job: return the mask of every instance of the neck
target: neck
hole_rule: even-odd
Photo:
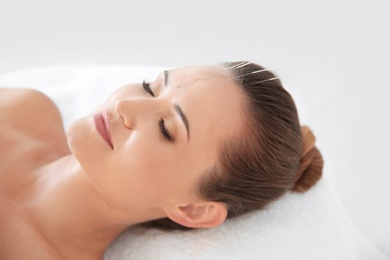
[[[92,184],[84,173],[77,161],[73,155],[69,155],[47,165],[34,172],[34,190],[32,198],[28,204],[28,211],[34,226],[50,246],[56,250],[58,254],[66,258],[73,259],[72,257],[76,256],[83,259],[102,257],[105,250],[116,237],[129,226],[158,217],[159,216],[142,216],[114,208],[107,203],[99,192]]]

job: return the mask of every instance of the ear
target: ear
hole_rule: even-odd
[[[166,214],[168,218],[177,223],[184,226],[192,228],[209,228],[218,226],[223,223],[227,216],[227,211],[226,206],[222,203],[216,202],[212,202],[202,201],[200,202],[196,202],[186,205],[175,205],[164,209]]]

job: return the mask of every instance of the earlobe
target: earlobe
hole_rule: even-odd
[[[223,223],[227,215],[227,211],[226,207],[223,203],[213,202],[198,202],[185,205],[178,205],[166,208],[165,209],[168,218],[177,223],[184,226],[192,228],[209,228],[218,226]]]

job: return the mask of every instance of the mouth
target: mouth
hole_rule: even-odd
[[[111,135],[111,124],[106,111],[104,111],[100,113],[94,115],[95,127],[98,132],[102,138],[111,148],[111,149],[115,148],[113,146]]]

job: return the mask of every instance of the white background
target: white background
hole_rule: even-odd
[[[25,0],[0,0],[0,74],[34,67],[70,64],[125,64],[166,66],[171,67],[197,63],[211,50],[205,62],[219,62],[229,60],[257,60],[260,64],[277,69],[279,75],[294,75],[283,80],[301,96],[298,105],[303,123],[308,124],[316,134],[319,146],[326,160],[325,172],[333,177],[336,190],[348,214],[361,231],[380,249],[390,256],[390,172],[389,168],[390,126],[389,84],[390,44],[390,9],[388,1],[340,1],[278,0],[258,1],[240,0],[233,4],[226,1],[139,1]]]

